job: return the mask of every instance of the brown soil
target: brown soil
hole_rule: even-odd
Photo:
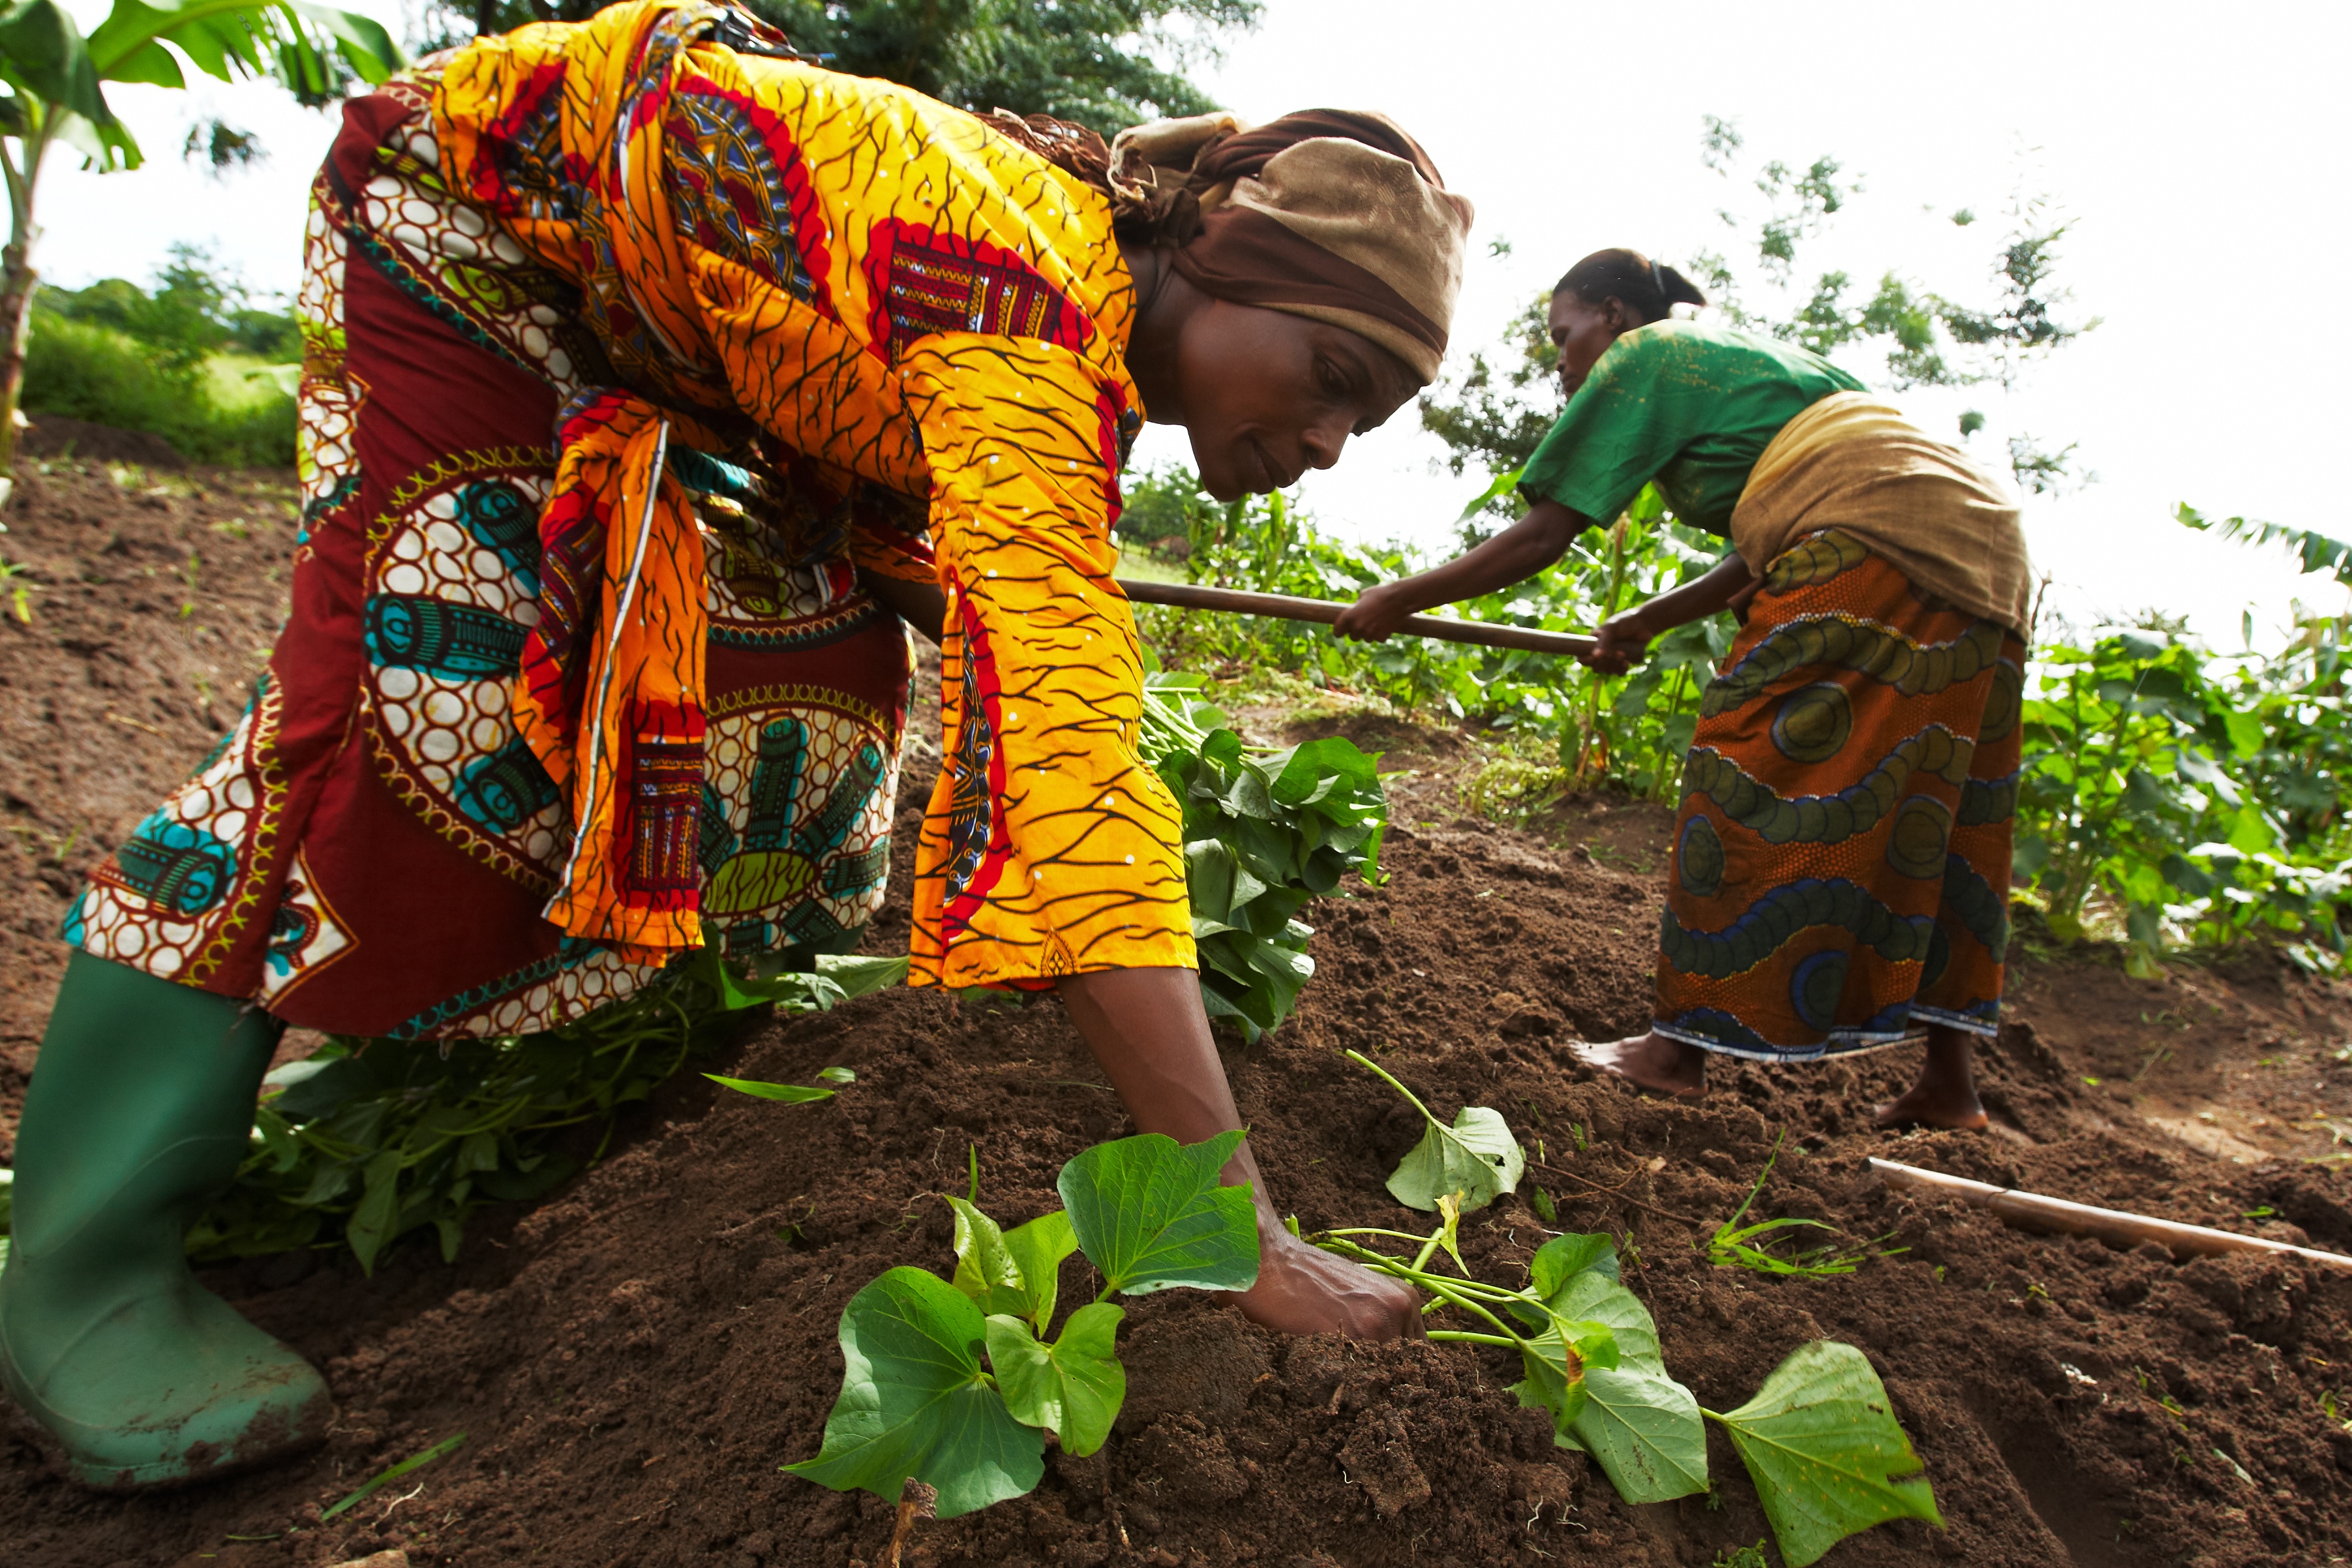
[[[152,432],[126,430],[53,414],[39,415],[20,436],[18,451],[36,458],[88,463],[137,464],[151,468],[184,468],[185,460],[165,438]]]
[[[2019,1020],[1981,1059],[1995,1134],[1877,1133],[1867,1116],[1914,1065],[1901,1050],[1785,1072],[1738,1066],[1699,1106],[1649,1101],[1565,1066],[1565,1039],[1630,1032],[1644,1020],[1662,823],[1654,806],[1580,801],[1528,832],[1452,816],[1443,784],[1459,742],[1391,726],[1389,766],[1408,767],[1386,889],[1316,907],[1318,973],[1294,1025],[1227,1060],[1269,1180],[1306,1226],[1426,1224],[1390,1203],[1381,1182],[1418,1132],[1413,1116],[1339,1050],[1369,1050],[1447,1114],[1465,1101],[1501,1109],[1547,1169],[1465,1226],[1466,1255],[1482,1277],[1512,1282],[1546,1232],[1530,1205],[1540,1184],[1575,1228],[1608,1228],[1639,1249],[1626,1278],[1659,1318],[1668,1365],[1713,1409],[1742,1403],[1782,1354],[1822,1335],[1865,1347],[1927,1464],[1949,1530],[1897,1523],[1838,1546],[1832,1563],[2316,1564],[2352,1559],[2352,1438],[2319,1403],[2352,1385],[2352,1277],[2265,1262],[2193,1262],[2021,1235],[1962,1208],[1895,1198],[1866,1173],[1870,1153],[2095,1202],[2352,1250],[2352,1193],[2338,1164],[2186,1143],[2144,1116],[2210,1100],[2253,1134],[2305,1106],[2345,1115],[2347,1076],[2325,1056],[2352,1014],[2339,992],[2263,961],[2134,983],[2095,955],[2021,964]],[[890,1510],[776,1473],[813,1450],[841,1372],[834,1325],[850,1294],[888,1266],[949,1264],[949,1215],[929,1192],[961,1185],[967,1143],[979,1148],[984,1205],[1010,1223],[1047,1208],[1060,1163],[1126,1122],[1055,1004],[980,1005],[905,990],[753,1028],[708,1068],[794,1082],[837,1063],[859,1075],[834,1101],[787,1108],[680,1079],[625,1123],[611,1159],[538,1206],[484,1215],[455,1267],[410,1247],[363,1279],[342,1256],[270,1258],[208,1274],[215,1287],[326,1369],[342,1414],[326,1449],[279,1469],[172,1496],[99,1499],[57,1479],[20,1418],[0,1438],[0,1538],[21,1564],[331,1564],[396,1546],[414,1563],[876,1564]],[[1474,1350],[1272,1337],[1212,1298],[1176,1291],[1129,1304],[1129,1403],[1102,1456],[1054,1459],[1034,1495],[916,1533],[917,1564],[1533,1564],[1548,1559],[1699,1566],[1767,1534],[1753,1489],[1719,1438],[1715,1497],[1634,1510],[1504,1391],[1517,1371]],[[8,775],[26,769],[16,736],[75,737],[78,760],[11,785],[13,821],[124,827],[211,736],[192,720],[165,737],[100,729],[106,702],[163,729],[199,662],[156,590],[131,669],[57,640],[102,601],[74,584],[99,549],[34,521],[68,505],[139,514],[102,477],[57,482],[11,520],[10,550],[45,564],[35,628],[3,637]],[[1731,1212],[1782,1128],[1790,1138],[1760,1205],[1910,1249],[1841,1279],[1783,1279],[1709,1268],[1691,1243]],[[467,1446],[323,1526],[318,1513],[382,1468],[461,1431]],[[67,870],[51,858],[6,891],[45,935]],[[205,525],[192,512],[131,545],[167,572]],[[871,947],[904,939],[904,870]],[[2121,1100],[2113,1088],[2160,1044],[2172,1047]]]
[[[15,498],[0,516],[0,558],[20,574],[0,579],[0,1162],[7,1158],[23,1086],[65,955],[55,934],[83,875],[175,785],[238,717],[283,616],[297,496],[290,473],[164,472],[123,458],[154,438],[89,425],[61,437],[47,416],[26,433]],[[79,458],[30,456],[63,449],[69,438]],[[26,585],[21,616],[10,595]]]

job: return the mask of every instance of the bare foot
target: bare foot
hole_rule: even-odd
[[[1898,1099],[1875,1109],[1874,1122],[1883,1129],[1917,1124],[1947,1130],[1984,1131],[1990,1123],[1974,1088],[1969,1058],[1970,1046],[1969,1036],[1943,1026],[1929,1026],[1927,1058],[1918,1080]]]
[[[1608,1043],[1572,1042],[1570,1048],[1585,1065],[1623,1079],[1641,1089],[1676,1099],[1696,1100],[1706,1095],[1706,1052],[1697,1047],[1652,1033]]]

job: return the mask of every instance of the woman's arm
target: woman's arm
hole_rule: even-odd
[[[1065,1005],[1141,1132],[1160,1132],[1192,1144],[1243,1125],[1199,998],[1196,975],[1185,968],[1150,968],[1097,972],[1064,978],[1056,987]],[[1227,1184],[1249,1184],[1256,1205],[1262,1258],[1258,1282],[1237,1298],[1244,1313],[1258,1323],[1286,1332],[1340,1332],[1361,1338],[1382,1339],[1422,1333],[1419,1297],[1409,1288],[1300,1241],[1284,1227],[1245,1141],[1222,1173]]]
[[[1366,590],[1335,624],[1334,630],[1343,637],[1377,641],[1392,635],[1408,617],[1432,607],[1480,596],[1529,579],[1559,560],[1573,541],[1593,523],[1589,518],[1554,500],[1538,500],[1524,517],[1460,557],[1425,572]]]
[[[859,584],[935,646],[941,641],[945,612],[945,595],[936,582],[920,583],[860,569]]]
[[[1722,611],[1756,580],[1743,558],[1734,552],[1703,575],[1608,620],[1599,629],[1594,651],[1579,657],[1581,663],[1607,674],[1620,674],[1644,657],[1650,642],[1668,630]]]

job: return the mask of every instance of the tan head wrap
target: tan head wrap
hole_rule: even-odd
[[[1291,114],[1251,130],[1227,113],[1157,122],[1124,131],[1112,144],[1109,183],[1123,209],[1151,215],[1158,238],[1178,244],[1173,264],[1190,281],[1213,297],[1323,321],[1356,332],[1392,353],[1425,384],[1435,379],[1458,294],[1473,204],[1449,190],[1423,149],[1394,121],[1377,113],[1316,110]]]

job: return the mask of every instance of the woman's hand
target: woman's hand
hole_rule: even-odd
[[[1261,1220],[1262,1259],[1258,1282],[1235,1299],[1244,1315],[1260,1325],[1287,1333],[1339,1332],[1357,1339],[1378,1340],[1423,1337],[1420,1296],[1411,1287],[1315,1247]]]
[[[1141,1132],[1160,1132],[1192,1144],[1244,1125],[1209,1030],[1194,971],[1172,967],[1093,972],[1064,978],[1056,987],[1066,1009]],[[1249,1185],[1256,1206],[1262,1256],[1259,1281],[1237,1299],[1242,1310],[1256,1322],[1286,1332],[1343,1332],[1365,1339],[1421,1333],[1418,1297],[1409,1288],[1294,1238],[1283,1226],[1245,1140],[1221,1173],[1223,1184]]]
[[[1343,611],[1332,627],[1340,637],[1366,641],[1382,641],[1396,633],[1419,608],[1408,585],[1411,578],[1373,586],[1361,592],[1353,605]]]
[[[1556,562],[1578,535],[1591,524],[1590,520],[1553,500],[1538,500],[1525,516],[1457,559],[1415,575],[1365,590],[1333,625],[1339,637],[1380,642],[1400,630],[1406,619],[1426,608],[1478,597],[1526,580]]]
[[[1606,675],[1619,675],[1646,658],[1650,642],[1659,634],[1652,624],[1647,605],[1621,613],[1603,623],[1598,630],[1594,649],[1576,656],[1581,663]]]

